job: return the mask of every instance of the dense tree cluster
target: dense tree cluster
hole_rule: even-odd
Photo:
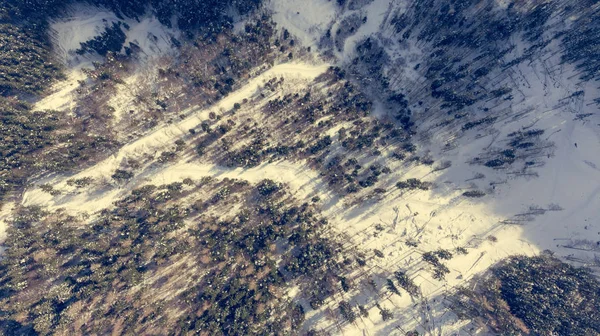
[[[554,144],[541,136],[546,132],[542,129],[528,129],[530,130],[512,132],[507,135],[503,146],[495,146],[482,153],[470,161],[471,164],[483,165],[490,168],[499,169],[503,169],[514,166],[518,163],[523,164],[523,174],[528,168],[539,165],[542,159],[546,157],[552,153],[551,149]]]
[[[77,131],[81,126],[80,122],[67,125],[64,115],[56,111],[32,112],[29,105],[18,100],[0,97],[0,136],[3,140],[0,144],[0,195],[0,202],[6,193],[24,185],[25,181],[34,174],[49,171],[65,171],[80,166],[91,158],[108,149],[114,148],[116,144],[109,138],[82,133]]]
[[[536,51],[542,48],[547,44],[537,45],[543,39],[544,25],[558,6],[553,2],[528,9],[517,3],[512,3],[504,9],[497,8],[497,4],[493,1],[476,2],[472,1],[460,1],[451,3],[435,0],[415,0],[410,2],[409,9],[393,17],[391,23],[399,41],[416,41],[426,44],[431,52],[421,60],[420,71],[430,85],[427,89],[432,97],[443,101],[440,107],[452,113],[497,95],[490,89],[489,93],[485,88],[486,76],[492,72],[497,64],[506,64],[504,57],[515,47],[510,45],[508,38],[522,32],[524,38],[535,43],[534,47],[529,49],[529,58]],[[504,92],[507,88],[493,88]]]
[[[512,257],[493,267],[484,277],[477,279],[476,290],[464,288],[458,291],[453,301],[455,310],[463,318],[475,319],[479,323],[486,325],[494,332],[502,334],[541,335],[595,335],[600,333],[600,283],[590,270],[583,268],[577,268],[564,263],[549,255],[543,254],[536,257]]]
[[[171,26],[173,17],[176,16],[179,27],[184,30],[200,30],[213,35],[220,32],[224,28],[231,23],[231,19],[227,14],[229,9],[233,8],[243,15],[257,8],[262,0],[230,0],[226,1],[216,0],[205,0],[201,1],[187,0],[176,1],[170,0],[69,0],[3,0],[5,13],[21,20],[32,20],[44,21],[48,16],[59,15],[70,4],[81,2],[104,7],[109,9],[121,16],[136,18],[145,15],[149,9],[164,25]]]
[[[113,23],[112,26],[107,27],[104,32],[92,39],[81,44],[81,48],[76,51],[79,54],[83,54],[87,52],[96,52],[102,56],[106,56],[108,52],[113,52],[115,53],[120,52],[126,39],[126,36],[121,27],[122,26],[121,22],[117,23]]]
[[[24,208],[18,212],[8,232],[5,255],[0,264],[0,310],[3,322],[0,326],[4,332],[30,332],[42,335],[81,332],[85,334],[187,332],[215,335],[279,334],[298,330],[304,320],[304,307],[292,303],[282,294],[293,284],[299,285],[303,295],[317,306],[338,290],[334,285],[346,266],[340,262],[340,245],[326,237],[327,221],[319,217],[308,204],[296,204],[281,185],[267,179],[254,186],[244,181],[204,179],[200,181],[188,180],[158,187],[149,185],[133,190],[130,195],[115,203],[115,208],[104,210],[96,221],[85,225],[78,219],[59,212],[49,213],[37,208]],[[182,200],[199,198],[189,206]],[[95,312],[89,316],[82,311]]]
[[[39,93],[47,89],[54,79],[60,76],[58,64],[52,60],[50,56],[49,47],[42,33],[37,32],[30,28],[3,22],[0,17],[0,95],[4,96],[13,94],[32,93]]]
[[[3,122],[0,134],[5,141],[1,144],[2,162],[0,169],[0,198],[14,187],[21,187],[27,178],[38,172],[63,170],[80,165],[101,152],[105,154],[114,147],[115,141],[107,125],[112,117],[111,107],[105,105],[113,87],[127,68],[126,59],[114,54],[122,49],[125,38],[126,24],[115,23],[98,36],[82,44],[79,53],[94,52],[106,56],[105,64],[95,64],[96,69],[87,72],[93,83],[78,88],[84,106],[76,111],[76,118],[68,122],[59,112],[33,113],[28,105],[17,100],[32,94],[43,94],[56,79],[61,77],[60,66],[52,59],[47,35],[48,21],[51,17],[62,14],[65,8],[76,1],[30,0],[1,0],[0,7],[0,110]],[[218,44],[215,37],[231,26],[226,9],[236,8],[243,15],[259,6],[260,1],[249,0],[245,1],[98,1],[82,1],[116,11],[117,15],[136,18],[142,15],[150,8],[164,24],[170,25],[174,14],[178,17],[177,23],[189,33],[188,37],[196,39],[197,47],[205,50],[209,44],[219,45],[222,52],[213,59],[207,59],[213,71],[202,74],[210,78],[214,75],[214,82],[208,82],[194,74],[199,74],[186,64],[186,82],[204,81],[202,85],[216,91],[215,95],[206,100],[216,99],[230,92],[235,81],[249,71],[251,67],[265,61],[263,55],[270,45],[269,40],[273,33],[273,25],[265,19],[249,24],[246,28],[246,33],[234,38],[231,34],[221,41],[238,41],[234,47],[227,43]],[[155,126],[158,113],[150,111],[151,116],[138,124],[150,127]],[[157,96],[156,105],[166,110],[170,102]],[[189,57],[198,57],[188,52],[183,53]]]
[[[599,15],[592,1],[547,1],[542,4],[535,3],[509,2],[507,6],[498,6],[497,1],[467,1],[412,0],[390,15],[382,36],[369,36],[356,46],[355,59],[347,70],[353,79],[360,82],[374,96],[379,96],[403,127],[410,131],[415,124],[439,115],[440,119],[434,127],[441,128],[450,125],[462,126],[463,131],[495,123],[495,108],[504,102],[512,100],[520,94],[512,72],[520,73],[519,66],[542,59],[546,61],[553,55],[562,54],[562,61],[575,64],[583,80],[591,80],[598,77],[599,72],[597,42]],[[408,58],[394,48],[386,48],[390,40],[401,49],[413,50],[420,55],[417,65],[408,63]],[[550,18],[574,18],[573,24],[564,24]],[[502,164],[499,160],[490,164]],[[555,71],[548,67],[549,74]],[[556,63],[556,58],[552,58],[552,63]],[[421,120],[413,120],[418,116]]]
[[[445,276],[451,271],[448,268],[441,260],[448,260],[452,258],[452,254],[447,250],[439,249],[441,250],[427,252],[423,253],[422,257],[423,261],[424,261],[431,265],[432,267],[433,278],[437,280],[445,280]]]
[[[581,74],[581,79],[587,81],[600,79],[600,57],[598,57],[600,50],[597,42],[600,31],[600,13],[595,7],[595,1],[582,1],[574,6],[578,12],[576,19],[571,28],[562,37],[564,48],[563,60],[576,65]],[[600,104],[600,97],[596,97],[596,104]]]

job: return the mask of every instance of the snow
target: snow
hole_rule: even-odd
[[[55,83],[50,90],[49,94],[34,104],[33,109],[35,111],[51,110],[72,111],[76,106],[76,102],[74,98],[75,91],[80,86],[79,81],[84,81],[87,77],[83,71],[81,66],[77,66],[77,67],[69,71],[65,80]]]
[[[336,1],[312,0],[299,1],[291,0],[272,0],[266,5],[273,13],[273,19],[279,27],[284,27],[293,35],[297,37],[304,46],[309,47],[316,48],[321,37],[325,34],[331,23],[335,20],[339,10],[336,7]]]
[[[318,49],[319,43],[330,29],[331,37],[335,41],[337,30],[345,18],[358,15],[360,19],[367,18],[358,28],[358,29],[345,39],[342,50],[334,49],[334,54],[340,62],[347,63],[351,61],[355,53],[357,44],[369,37],[378,36],[382,26],[393,11],[405,6],[405,2],[398,2],[387,0],[375,0],[363,1],[362,6],[350,6],[353,8],[342,8],[337,5],[336,1],[316,0],[303,1],[285,0],[271,0],[267,6],[273,13],[273,19],[280,28],[285,28],[301,42],[304,46]]]
[[[15,207],[15,203],[13,202],[7,202],[5,203],[0,205],[0,243],[4,242],[6,238],[6,232],[8,223],[12,219],[13,213],[13,208]]]
[[[116,93],[108,100],[108,106],[114,108],[114,112],[113,115],[115,119],[115,123],[118,124],[127,113],[132,110],[138,110],[140,104],[136,101],[139,93],[142,93],[148,87],[152,87],[158,80],[157,72],[148,70],[149,71],[137,71],[130,76],[125,78],[122,83],[116,84]]]
[[[339,53],[336,49],[336,54],[343,62],[347,63],[351,61],[353,57],[358,44],[365,39],[378,33],[384,20],[391,10],[391,2],[388,0],[374,0],[365,7],[355,11],[350,11],[346,13],[346,16],[351,15],[355,12],[359,13],[361,17],[366,17],[367,21],[363,24],[360,27],[355,33],[346,39],[343,51]]]
[[[181,35],[177,29],[169,28],[163,25],[153,16],[147,15],[137,20],[129,18],[122,20],[117,18],[116,14],[108,10],[87,5],[74,5],[65,16],[51,23],[50,28],[55,51],[64,63],[71,66],[81,63],[91,64],[91,61],[102,60],[96,55],[78,55],[74,52],[81,47],[81,43],[85,42],[101,34],[108,27],[115,23],[122,22],[128,25],[129,29],[121,27],[126,35],[125,47],[134,42],[142,49],[142,60],[174,52],[172,47],[171,37],[177,38]]]

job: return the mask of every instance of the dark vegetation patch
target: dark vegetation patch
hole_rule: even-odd
[[[418,189],[423,190],[429,190],[431,186],[431,182],[424,182],[418,179],[414,178],[410,178],[405,181],[400,181],[396,183],[396,187],[401,190],[414,190]]]
[[[560,36],[564,47],[564,52],[562,56],[563,61],[574,64],[579,72],[580,78],[585,81],[593,80],[598,81],[600,78],[600,59],[598,55],[600,51],[597,41],[600,31],[600,13],[595,9],[593,1],[582,1],[574,4],[571,8],[578,13],[570,29]],[[596,104],[600,104],[600,97],[595,97]]]
[[[548,1],[542,5],[512,1],[507,7],[500,7],[494,0],[449,2],[437,0],[415,0],[390,15],[384,24],[383,37],[371,36],[356,45],[356,58],[346,70],[352,80],[361,83],[361,88],[382,101],[392,115],[409,131],[416,130],[413,126],[418,124],[426,137],[439,131],[454,133],[461,138],[460,130],[489,130],[500,118],[511,101],[520,99],[523,93],[515,80],[514,73],[520,73],[531,62],[544,62],[552,58],[552,63],[570,63],[576,65],[578,74],[582,80],[587,81],[600,78],[600,69],[598,51],[599,13],[590,1]],[[540,166],[550,153],[546,148],[547,143],[532,141],[515,143],[516,158],[498,153],[491,153],[476,163],[496,169],[510,168],[517,161],[525,171]],[[551,17],[574,17],[573,25],[565,26],[552,22]],[[414,54],[419,54],[419,64],[411,67],[410,50],[414,44]],[[527,49],[516,50],[513,40],[524,39]],[[558,76],[558,70],[544,66],[549,75]],[[386,47],[391,42],[404,51]],[[563,51],[562,62],[554,56]]]
[[[463,193],[463,196],[471,198],[480,198],[486,195],[485,192],[478,190],[471,190]]]
[[[50,57],[49,44],[45,37],[44,32],[37,31],[32,28],[13,24],[5,18],[0,17],[0,99],[10,95],[39,94],[48,88],[54,80],[61,77],[59,64]]]
[[[487,326],[495,333],[517,335],[596,335],[600,333],[600,284],[596,276],[588,269],[574,267],[546,254],[535,257],[512,257],[496,265],[484,276],[475,280],[477,284],[474,290],[467,288],[460,289],[453,298],[455,312],[462,318],[474,319],[476,323]]]
[[[227,14],[230,8],[237,10],[240,14],[245,15],[257,8],[261,4],[261,0],[206,0],[200,1],[186,0],[182,1],[160,0],[119,1],[109,0],[33,0],[3,0],[3,10],[5,14],[19,20],[27,21],[32,23],[44,22],[48,17],[62,14],[66,7],[74,3],[86,3],[107,8],[124,17],[138,18],[143,16],[150,7],[153,13],[159,20],[163,24],[170,27],[174,16],[176,17],[179,28],[190,33],[199,32],[207,36],[215,36],[223,30],[231,26],[231,18]]]
[[[92,39],[81,44],[81,48],[75,51],[76,53],[82,55],[88,52],[96,52],[102,56],[106,56],[108,52],[119,53],[122,48],[126,39],[126,36],[121,27],[122,26],[121,22],[117,23],[113,23],[112,26],[106,27],[104,32]]]
[[[509,62],[504,58],[514,48],[508,40],[512,36],[521,32],[526,40],[536,42],[543,40],[544,27],[552,13],[561,8],[552,2],[530,9],[516,3],[501,9],[495,1],[448,3],[436,0],[418,0],[410,2],[408,9],[392,15],[390,26],[399,42],[412,41],[420,44],[426,53],[420,63],[418,72],[426,78],[422,88],[411,89],[408,101],[420,101],[427,94],[440,102],[439,107],[451,115],[476,103],[507,95],[511,90],[507,87],[486,88],[488,78],[498,66]],[[530,48],[528,56],[518,60],[517,63],[525,61],[548,44],[542,43],[534,43],[534,47]],[[464,129],[472,128],[479,122],[488,122],[485,117],[465,125]],[[388,77],[382,77],[384,82],[393,82],[399,80],[392,74]]]
[[[351,263],[343,263],[341,246],[327,234],[328,224],[308,203],[301,204],[290,196],[283,186],[268,180],[252,185],[244,181],[226,179],[221,181],[205,179],[159,186],[148,185],[132,191],[130,195],[116,202],[113,209],[103,210],[99,218],[89,224],[60,212],[49,213],[39,208],[24,208],[17,212],[8,234],[0,266],[1,319],[5,328],[20,328],[44,335],[62,333],[72,334],[187,333],[239,335],[297,333],[303,322],[305,307],[290,302],[284,294],[291,286],[299,286],[303,297],[316,309],[340,288],[336,285]]]
[[[68,123],[68,118],[62,113],[54,111],[32,112],[29,105],[14,99],[0,97],[0,154],[0,204],[4,195],[13,190],[21,188],[33,174],[47,172],[63,172],[78,168],[95,158],[118,146],[110,137],[83,132],[85,125],[79,120]]]
[[[517,174],[525,175],[530,173],[531,168],[541,165],[543,159],[553,155],[554,144],[541,136],[546,132],[541,129],[528,129],[530,130],[512,132],[504,139],[502,147],[499,146],[490,148],[469,162],[472,164],[483,165],[490,168],[497,169],[506,169],[512,167],[518,167],[517,163],[522,164],[522,168]]]

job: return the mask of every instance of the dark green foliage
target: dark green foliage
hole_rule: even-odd
[[[532,332],[540,334],[582,335],[592,332],[600,333],[600,285],[598,281],[590,271],[585,269],[578,269],[550,258],[539,257],[537,258],[513,258],[510,264],[494,270],[494,275],[502,284],[500,289],[502,297],[511,308],[511,312],[517,317],[523,320]]]
[[[472,191],[467,191],[463,193],[463,196],[471,198],[479,198],[485,196],[486,194],[485,192],[478,190],[470,190]]]
[[[399,290],[391,279],[387,279],[386,282],[386,287],[393,293],[399,296],[401,296],[401,294]]]
[[[4,327],[34,331],[40,334],[110,334],[116,332],[128,334],[137,330],[142,334],[158,334],[195,332],[213,335],[284,334],[299,330],[305,318],[304,308],[276,294],[287,291],[288,284],[274,261],[281,258],[283,269],[293,270],[293,275],[303,286],[302,291],[313,306],[321,303],[334,293],[334,274],[344,274],[335,261],[340,250],[335,243],[325,238],[323,230],[327,222],[321,219],[306,206],[294,206],[284,194],[276,200],[274,192],[267,198],[256,198],[256,187],[240,181],[224,180],[188,184],[192,191],[179,182],[158,187],[148,186],[133,190],[130,195],[116,202],[113,209],[102,211],[96,221],[84,224],[76,218],[60,213],[47,213],[38,208],[25,208],[16,213],[5,244],[5,258],[0,260],[0,292],[3,296],[0,308]],[[200,195],[222,194],[226,189],[228,196],[216,204],[201,200],[189,208],[180,206],[182,198],[194,192]],[[72,322],[74,308],[101,312],[90,317],[87,324],[78,329]],[[227,209],[225,202],[238,200],[248,208],[219,218],[204,214]],[[347,305],[347,318],[356,318],[356,313]],[[175,308],[180,312],[179,318],[169,315]],[[120,330],[116,325],[120,318],[126,319]],[[284,250],[274,249],[275,245],[281,245]],[[18,317],[21,325],[12,322]]]
[[[227,15],[228,8],[233,7],[243,15],[257,8],[262,0],[230,0],[226,1],[214,0],[195,1],[191,0],[182,1],[160,0],[138,0],[126,1],[104,0],[87,0],[91,4],[105,7],[120,15],[135,18],[142,16],[150,7],[161,23],[171,27],[172,17],[177,15],[179,27],[184,30],[200,30],[209,36],[213,36],[229,24],[231,19]],[[11,15],[19,19],[35,19],[37,23],[44,21],[48,16],[59,14],[69,5],[76,2],[76,0],[13,0],[9,1],[3,0],[11,5],[4,5],[6,16]]]
[[[438,256],[441,259],[446,260],[450,260],[453,256],[451,252],[447,250],[443,249],[440,249],[434,252],[434,254]]]
[[[301,304],[296,304],[293,309],[291,313],[292,317],[292,329],[297,331],[305,320],[305,313],[304,309]]]
[[[80,125],[75,123],[67,125],[63,114],[55,111],[37,112],[30,112],[30,106],[17,100],[9,99],[0,97],[0,149],[0,201],[8,191],[22,187],[26,179],[36,173],[47,171],[63,171],[79,166],[103,149],[112,147],[114,145],[108,138],[64,131],[78,129]]]
[[[420,292],[419,288],[409,276],[403,271],[398,271],[394,273],[394,275],[400,286],[402,288],[408,292],[411,296],[418,296]]]
[[[102,34],[87,42],[81,43],[81,48],[76,51],[79,55],[89,52],[96,52],[102,56],[106,56],[108,52],[112,52],[116,53],[120,52],[126,39],[126,35],[121,28],[122,23],[113,23],[112,26],[106,28]]]
[[[437,280],[444,280],[447,273],[451,273],[447,266],[440,262],[440,258],[438,255],[438,251],[435,252],[428,252],[424,253],[422,257],[424,261],[428,263],[433,266],[433,278]],[[449,255],[443,253],[441,254],[445,257]]]
[[[39,93],[48,88],[54,79],[60,77],[59,66],[50,58],[49,45],[42,35],[29,28],[24,28],[13,24],[3,23],[0,20],[0,95],[27,93]]]
[[[462,247],[458,247],[455,249],[457,254],[463,255],[467,255],[468,254],[468,250],[466,248]]]
[[[358,307],[361,314],[361,316],[365,317],[365,318],[369,316],[369,312],[368,311],[363,305],[359,305]]]
[[[286,270],[294,276],[298,276],[302,274],[309,274],[315,270],[325,267],[331,262],[335,252],[331,243],[324,241],[317,244],[310,244],[303,247],[298,250],[296,256],[290,261],[286,267]]]
[[[261,163],[265,153],[262,150],[266,144],[263,139],[257,139],[248,145],[239,150],[229,154],[225,160],[225,164],[230,167],[246,167],[248,168],[257,166]]]
[[[266,197],[272,195],[281,189],[281,185],[278,183],[274,181],[269,179],[265,179],[258,184],[257,189],[260,194],[261,195]]]
[[[487,161],[484,165],[491,168],[495,168],[500,167],[504,165],[505,161],[501,159],[495,159]]]
[[[590,6],[586,6],[585,10],[578,13],[577,17],[572,26],[562,37],[562,41],[564,49],[563,61],[574,64],[580,72],[581,79],[586,81],[595,80],[597,81],[600,77],[600,59],[598,56],[600,51],[600,47],[597,42],[600,31],[600,15],[595,6],[590,4]],[[600,105],[600,99],[595,98],[595,102]]]
[[[346,277],[342,277],[340,278],[340,282],[342,289],[345,291],[343,292],[348,292],[351,288],[350,284],[349,283],[347,278]]]
[[[375,305],[380,309],[380,314],[381,316],[383,321],[387,321],[393,319],[393,313],[389,309],[382,307],[378,304]]]
[[[456,311],[463,317],[476,318],[491,327],[494,332],[505,334],[546,335],[596,335],[600,333],[600,283],[589,269],[572,267],[549,255],[543,255],[535,257],[512,257],[493,267],[484,278],[478,279],[477,292],[464,288],[459,291],[454,299]]]
[[[116,181],[122,183],[127,181],[131,179],[134,175],[132,172],[126,170],[118,169],[110,176]]]
[[[463,132],[465,130],[468,130],[477,126],[482,125],[489,125],[496,121],[497,117],[487,117],[471,122],[467,122],[462,128]]]
[[[326,135],[318,140],[316,142],[313,146],[310,147],[310,152],[313,154],[318,153],[332,144],[332,140],[330,136]]]
[[[410,178],[405,181],[400,181],[396,183],[396,187],[399,189],[404,190],[414,190],[418,189],[423,190],[427,190],[431,187],[431,183],[429,182],[424,182],[418,179],[414,178]]]
[[[348,302],[344,301],[341,301],[339,305],[340,313],[344,319],[351,323],[355,321],[357,316],[356,312],[352,309],[352,307]]]

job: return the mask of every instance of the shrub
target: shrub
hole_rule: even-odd
[[[479,198],[485,196],[486,194],[485,192],[478,190],[474,190],[470,191],[467,191],[462,194],[463,196],[473,198]]]
[[[131,179],[134,175],[132,172],[124,170],[118,169],[117,169],[113,175],[111,177],[118,182],[125,182]]]
[[[281,189],[281,185],[278,183],[274,181],[269,179],[265,179],[258,184],[257,188],[260,195],[265,196],[265,197],[270,196]]]
[[[423,190],[427,190],[431,187],[431,183],[429,182],[423,182],[415,178],[411,178],[404,181],[400,181],[396,183],[396,187],[399,189],[404,190],[414,190],[418,189]]]

